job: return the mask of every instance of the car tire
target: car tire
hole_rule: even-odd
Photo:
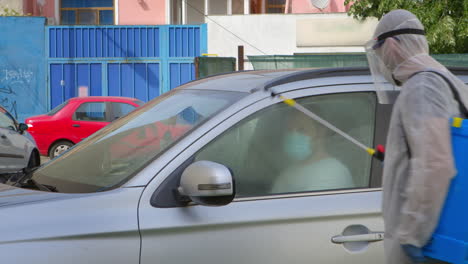
[[[28,163],[26,168],[28,169],[32,169],[36,167],[40,166],[40,158],[38,153],[37,150],[33,150],[31,153]]]
[[[59,141],[54,144],[51,148],[49,152],[49,156],[51,160],[52,159],[60,155],[65,152],[69,149],[74,145],[72,142],[63,140],[64,141]]]

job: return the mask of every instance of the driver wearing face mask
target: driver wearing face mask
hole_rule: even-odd
[[[353,188],[355,185],[351,174],[347,167],[337,159],[329,155],[327,151],[327,140],[331,131],[325,127],[306,117],[303,113],[297,112],[293,116],[288,123],[288,131],[283,141],[283,149],[290,161],[288,166],[274,182],[271,193],[286,193],[310,191],[316,191],[338,189]]]

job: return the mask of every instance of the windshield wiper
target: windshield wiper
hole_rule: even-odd
[[[24,182],[18,182],[13,186],[19,185],[19,187],[24,188],[32,188],[37,189],[41,191],[56,192],[58,192],[57,188],[53,186],[49,185],[42,184],[33,179],[29,179]]]
[[[31,186],[31,185],[36,187],[39,191],[54,192],[58,192],[57,187],[50,185],[40,183],[33,179],[30,179],[25,182],[20,184],[25,184],[21,187],[27,188],[27,186]]]
[[[6,175],[6,180],[4,183],[9,185],[16,186],[16,184],[23,181],[32,176],[32,172],[33,172],[39,167],[36,167],[32,169],[28,169],[26,168],[21,170],[14,173],[10,173]]]
[[[20,172],[18,172],[14,174],[10,177],[6,183],[7,184],[17,187],[23,188],[36,189],[43,191],[54,192],[58,192],[58,189],[54,186],[42,184],[33,179],[31,179],[32,175],[32,174],[38,167],[31,169],[24,169]]]

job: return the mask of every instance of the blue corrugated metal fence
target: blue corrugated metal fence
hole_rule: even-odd
[[[164,26],[101,26],[97,27],[73,26],[56,26],[47,28],[48,82],[48,89],[50,96],[49,104],[51,108],[70,98],[78,95],[78,87],[83,86],[88,87],[88,95],[109,95],[135,97],[143,101],[147,101],[175,87],[194,79],[195,75],[193,61],[195,57],[207,52],[207,32],[206,25],[166,25]]]

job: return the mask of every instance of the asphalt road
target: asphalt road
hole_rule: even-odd
[[[51,159],[49,159],[49,158],[45,156],[41,156],[40,158],[41,160],[41,164],[43,164]]]

